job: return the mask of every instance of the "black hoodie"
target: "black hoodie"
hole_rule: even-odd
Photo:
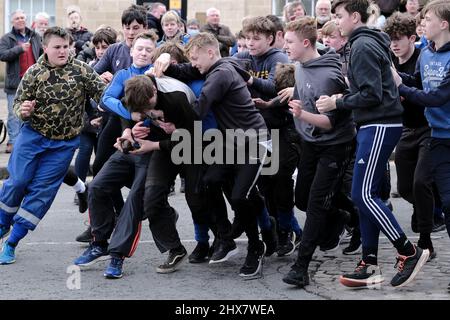
[[[209,110],[212,109],[220,130],[233,129],[242,129],[245,131],[249,129],[267,129],[264,119],[256,108],[253,102],[249,91],[247,87],[247,82],[250,76],[235,58],[222,58],[215,63],[207,72],[204,84],[200,95],[194,105],[194,109],[202,120],[207,115]],[[183,81],[187,81],[202,78],[202,75],[190,64],[170,65],[165,74]]]
[[[336,103],[337,109],[342,109],[353,110],[354,120],[358,125],[379,124],[401,124],[403,108],[400,102],[399,93],[391,72],[391,60],[389,50],[390,39],[386,33],[364,27],[360,27],[351,34],[349,40],[351,47],[348,70],[348,79],[350,83],[350,87],[348,92],[341,99],[337,99]]]

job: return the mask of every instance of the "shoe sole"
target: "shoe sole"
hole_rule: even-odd
[[[123,274],[122,274],[118,276],[104,273],[104,277],[108,279],[119,279],[123,277]]]
[[[162,269],[158,267],[156,268],[156,272],[161,274],[165,274],[172,273],[179,269],[179,268],[187,258],[187,253],[175,266],[169,269]]]
[[[343,251],[343,254],[346,255],[353,255],[361,253],[362,246],[361,244],[358,248],[352,251],[347,252]]]
[[[384,277],[380,275],[376,275],[368,280],[359,280],[346,278],[342,276],[341,275],[339,280],[341,284],[347,287],[352,288],[372,288],[377,286],[384,282]]]
[[[214,260],[210,259],[209,264],[216,264],[221,263],[226,261],[230,258],[235,255],[239,252],[239,250],[236,246],[236,248],[228,252],[226,256],[223,258],[219,260]]]
[[[309,281],[306,281],[302,283],[299,283],[299,282],[289,278],[283,278],[282,281],[287,284],[292,285],[294,285],[300,288],[302,288],[307,285],[309,285]]]
[[[80,267],[85,267],[90,266],[97,263],[98,262],[109,260],[111,259],[111,256],[107,255],[103,256],[101,256],[98,258],[87,263],[81,264],[74,264]]]
[[[16,260],[14,258],[14,260],[2,262],[0,262],[0,265],[7,265],[15,263]]]
[[[418,261],[413,271],[410,276],[406,281],[399,285],[395,286],[393,284],[393,287],[398,288],[408,285],[411,281],[412,282],[418,273],[425,264],[427,261],[430,254],[428,249],[424,250]]]

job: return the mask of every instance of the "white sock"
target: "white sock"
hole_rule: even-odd
[[[80,179],[78,177],[78,179],[77,183],[73,186],[73,190],[74,189],[76,193],[84,193],[86,189],[85,183]]]

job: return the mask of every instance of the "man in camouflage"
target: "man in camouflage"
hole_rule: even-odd
[[[14,103],[14,111],[24,124],[21,128],[8,164],[9,177],[4,183],[0,191],[0,239],[4,238],[12,231],[0,255],[0,264],[10,264],[15,262],[15,249],[18,243],[30,230],[34,230],[51,205],[67,171],[74,153],[79,144],[79,135],[81,131],[85,100],[87,95],[98,101],[104,88],[103,82],[95,71],[86,64],[69,57],[69,34],[63,29],[56,26],[45,31],[43,39],[44,53],[36,64],[29,68],[20,83]]]

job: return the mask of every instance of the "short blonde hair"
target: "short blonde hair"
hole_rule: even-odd
[[[181,23],[181,19],[177,13],[175,11],[171,10],[169,11],[168,11],[163,15],[161,19],[161,23],[162,25],[166,23],[173,22],[180,24]]]
[[[138,39],[145,39],[150,40],[156,45],[158,39],[158,35],[152,30],[148,30],[138,34],[135,38],[132,43],[132,46],[133,48],[135,44]]]
[[[317,30],[317,23],[315,18],[306,16],[308,17],[303,17],[299,19],[288,23],[286,27],[286,31],[296,32],[294,33],[301,39],[308,39],[313,47],[315,46],[317,39],[318,35]]]
[[[220,57],[219,43],[217,39],[215,38],[213,34],[205,32],[202,32],[192,37],[188,43],[185,47],[185,51],[187,56],[195,48],[200,49],[208,47],[215,49],[215,53]]]

